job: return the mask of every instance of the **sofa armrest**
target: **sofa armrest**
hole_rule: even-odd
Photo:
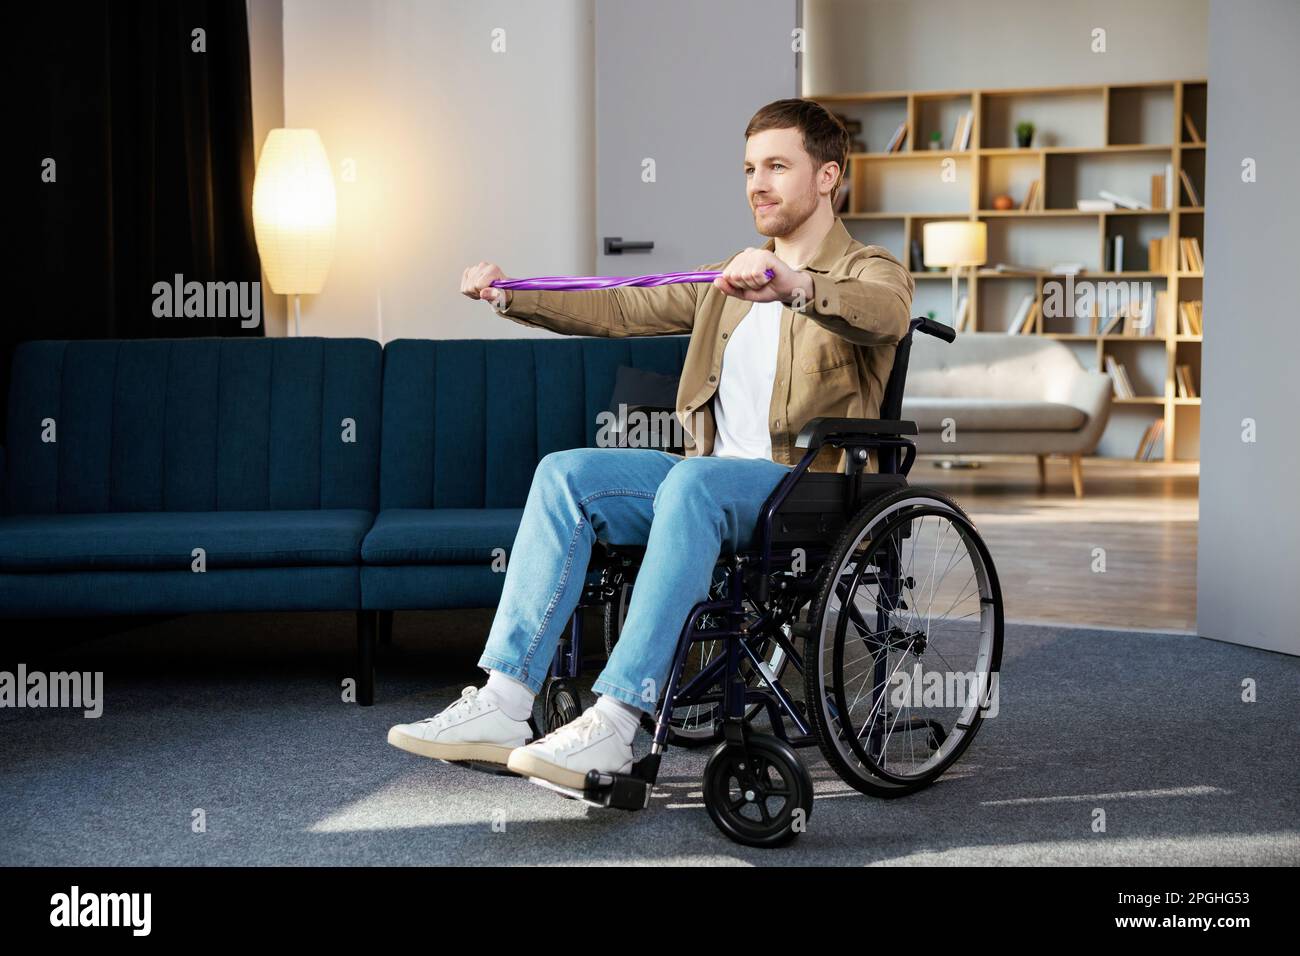
[[[1067,403],[1087,413],[1087,420],[1079,432],[1080,454],[1091,454],[1099,443],[1110,414],[1113,387],[1110,375],[1081,369],[1079,373],[1070,383],[1067,398]]]

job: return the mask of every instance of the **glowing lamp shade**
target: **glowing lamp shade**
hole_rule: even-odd
[[[952,268],[984,264],[986,260],[987,226],[982,222],[960,221],[926,222],[923,227],[923,257],[925,266],[946,267]]]
[[[314,129],[277,128],[270,132],[263,147],[256,171],[252,204],[255,234],[263,268],[273,293],[286,295],[317,294],[322,290],[333,256],[336,230],[336,198],[330,163],[321,139]]]

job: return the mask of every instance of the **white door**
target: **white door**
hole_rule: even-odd
[[[799,95],[798,63],[792,45],[802,6],[795,0],[595,0],[595,25],[598,273],[606,276],[689,270],[766,240],[755,231],[745,192],[743,168],[745,126],[759,107],[771,101]],[[607,255],[607,239],[653,246]]]

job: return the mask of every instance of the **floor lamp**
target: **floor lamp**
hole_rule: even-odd
[[[939,221],[925,223],[923,227],[923,264],[927,267],[945,267],[950,270],[952,279],[952,309],[949,320],[956,330],[964,319],[958,315],[959,301],[958,295],[962,268],[982,266],[987,260],[987,225],[977,221]],[[953,468],[979,468],[979,463],[954,456],[936,461],[936,467]],[[967,312],[971,308],[968,298]],[[968,279],[968,295],[971,286]]]
[[[333,257],[337,218],[335,189],[329,160],[319,134],[313,129],[276,128],[269,133],[258,162],[253,191],[253,215],[255,235],[263,269],[272,292],[293,297],[293,336],[300,336],[300,295],[321,292]]]

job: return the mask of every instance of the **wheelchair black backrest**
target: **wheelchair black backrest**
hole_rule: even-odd
[[[772,531],[772,544],[778,546],[800,543],[827,542],[838,532],[852,507],[906,485],[906,477],[900,474],[858,472],[853,478],[856,488],[846,488],[847,476],[842,474],[805,472],[799,479],[776,513]],[[885,421],[899,421],[902,417],[902,402],[913,335],[919,330],[951,342],[956,335],[951,327],[927,318],[915,318],[910,321],[907,334],[897,343],[890,375],[883,394],[878,419]]]

